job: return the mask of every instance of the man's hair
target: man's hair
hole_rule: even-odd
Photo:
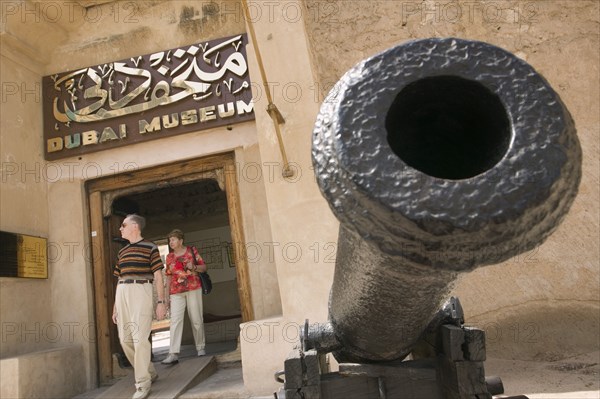
[[[137,224],[141,233],[142,229],[143,230],[146,224],[145,218],[139,215],[135,214],[130,214],[126,216],[126,219],[128,219],[133,222]]]

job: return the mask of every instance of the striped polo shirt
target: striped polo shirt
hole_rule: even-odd
[[[142,277],[147,278],[157,271],[164,267],[159,253],[158,247],[150,241],[143,240],[138,242],[129,244],[120,250],[118,254],[118,260],[112,275],[122,278],[131,278]]]

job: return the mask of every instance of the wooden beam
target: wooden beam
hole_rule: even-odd
[[[94,192],[89,195],[90,225],[91,229],[92,257],[92,262],[94,285],[95,320],[98,355],[98,375],[101,383],[109,381],[113,377],[112,362],[112,357],[110,341],[110,332],[109,327],[106,322],[110,317],[108,312],[113,310],[107,308],[108,299],[107,294],[108,290],[107,286],[110,282],[106,280],[106,269],[104,252],[105,248],[105,240],[104,223],[102,215],[102,200],[100,192]]]
[[[243,322],[254,320],[254,311],[253,313],[249,273],[245,247],[245,239],[243,229],[241,210],[237,180],[237,171],[233,158],[224,165],[225,177],[225,188],[228,206],[232,240],[238,285],[238,292],[240,301],[242,317]]]
[[[116,190],[126,187],[137,186],[141,184],[171,180],[187,175],[200,174],[216,169],[223,168],[227,162],[233,163],[233,153],[217,155],[186,161],[182,161],[141,169],[135,169],[129,172],[125,172],[92,180],[86,181],[87,192]]]

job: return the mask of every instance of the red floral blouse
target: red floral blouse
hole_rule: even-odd
[[[174,252],[170,252],[166,258],[166,275],[171,277],[171,280],[169,289],[171,294],[176,294],[199,289],[201,288],[201,281],[198,275],[198,272],[187,270],[186,271],[185,266],[187,263],[194,264],[194,255],[196,260],[195,265],[204,265],[205,263],[195,247],[187,247],[185,253],[180,256],[176,256]]]

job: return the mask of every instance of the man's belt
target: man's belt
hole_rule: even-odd
[[[119,279],[118,284],[139,284],[152,283],[153,281],[154,280],[146,279],[129,279],[127,280],[120,280]]]

